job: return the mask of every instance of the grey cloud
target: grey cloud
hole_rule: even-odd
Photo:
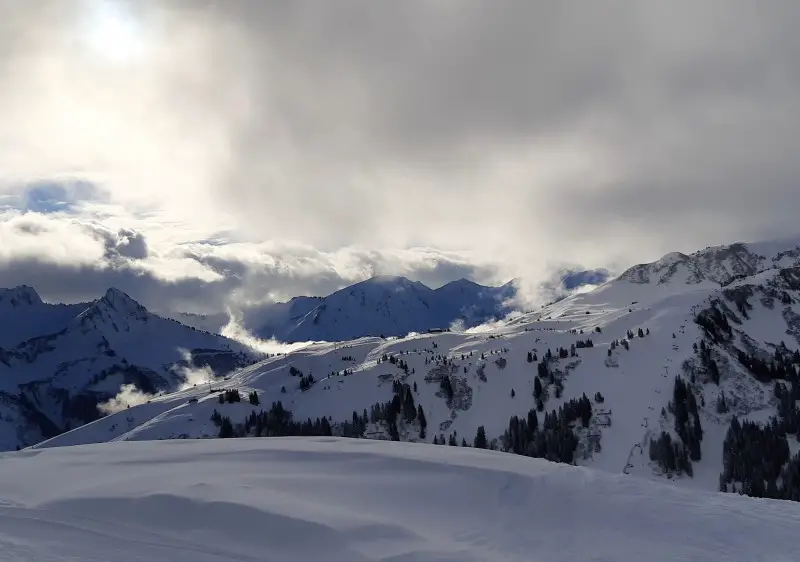
[[[375,272],[406,273],[432,284],[460,275],[496,282],[522,276],[532,285],[560,263],[619,269],[673,250],[689,251],[708,244],[773,236],[796,230],[793,210],[800,204],[798,153],[800,146],[800,38],[794,29],[800,10],[796,2],[625,2],[491,3],[471,1],[367,3],[362,1],[281,3],[252,0],[137,1],[134,11],[152,42],[154,56],[115,70],[96,66],[92,56],[46,41],[63,33],[88,3],[60,1],[18,4],[0,0],[0,43],[0,84],[17,93],[0,106],[0,138],[23,138],[47,156],[64,153],[64,145],[40,142],[65,136],[38,117],[44,83],[98,123],[115,125],[96,137],[76,130],[80,150],[68,153],[93,174],[101,174],[112,201],[145,203],[194,232],[195,241],[222,229],[233,229],[232,240],[290,240],[301,244],[263,251],[270,259],[242,259],[226,244],[185,246],[185,255],[220,275],[242,300],[257,300],[265,294],[319,294]],[[134,239],[111,229],[107,243],[123,262],[162,257],[149,231]],[[8,147],[0,141],[0,167],[26,172],[37,168]],[[32,118],[4,136],[4,107]],[[81,105],[91,92],[78,87],[86,82],[103,86],[90,106]],[[53,68],[33,65],[43,53],[64,65]],[[420,247],[435,247],[443,259],[426,261]],[[62,159],[52,157],[51,168],[67,166]],[[396,257],[407,248],[416,248],[414,256]]]
[[[220,286],[191,278],[169,283],[151,274],[124,267],[93,267],[87,266],[69,267],[39,259],[21,258],[3,266],[0,270],[0,287],[10,287],[26,284],[34,287],[44,299],[50,302],[85,302],[101,297],[110,286],[120,288],[152,309],[164,311],[183,308],[192,309],[208,300],[220,302],[231,287]]]
[[[98,225],[87,226],[93,234],[103,241],[106,251],[106,258],[112,258],[119,256],[134,259],[144,259],[148,257],[148,246],[145,238],[143,234],[129,229],[120,229],[116,232],[102,227]]]
[[[794,228],[790,209],[800,203],[795,153],[800,147],[800,79],[796,63],[800,42],[791,26],[800,14],[797,4],[785,2],[756,7],[745,3],[578,3],[497,5],[479,2],[439,3],[405,2],[376,7],[362,2],[320,3],[205,2],[185,6],[186,22],[196,22],[215,5],[214,13],[243,34],[241,42],[222,42],[223,56],[245,70],[255,104],[249,117],[230,130],[235,159],[220,189],[236,185],[236,196],[222,200],[259,235],[275,236],[286,232],[325,248],[365,242],[480,248],[485,255],[505,245],[503,260],[542,265],[541,256],[585,262],[602,255],[593,265],[642,259],[673,248],[688,249],[708,243],[773,235]],[[541,178],[553,146],[579,163],[580,173]],[[483,220],[499,232],[493,240],[472,226]],[[488,205],[491,216],[477,218]]]

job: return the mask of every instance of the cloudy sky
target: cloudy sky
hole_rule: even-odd
[[[401,274],[435,285],[463,276],[490,283],[521,276],[531,287],[563,264],[620,269],[674,250],[689,251],[711,244],[795,234],[800,203],[800,36],[795,29],[800,13],[797,2],[495,2],[456,0],[386,2],[218,0],[0,0],[0,286],[31,283],[48,299],[85,299],[114,284],[150,306],[211,312],[231,299],[238,303],[326,292],[374,274]]]

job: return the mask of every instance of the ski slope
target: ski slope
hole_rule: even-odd
[[[416,444],[330,438],[256,439],[112,443],[0,454],[0,560],[34,562],[112,560],[122,562],[147,560],[204,562],[221,561],[431,562],[592,561],[784,561],[797,560],[796,533],[800,525],[800,509],[795,503],[752,499],[731,494],[698,493],[651,482],[497,452]]]

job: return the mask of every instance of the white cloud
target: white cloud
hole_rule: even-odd
[[[98,410],[102,413],[107,415],[119,412],[131,407],[147,403],[154,396],[141,392],[135,385],[127,384],[121,387],[118,394],[104,403],[98,404]]]
[[[304,342],[288,343],[280,342],[274,339],[264,339],[258,338],[249,333],[242,324],[241,314],[235,309],[229,309],[229,323],[221,330],[221,335],[239,342],[249,347],[262,353],[272,354],[287,353],[299,350],[313,343],[314,342]]]
[[[78,222],[69,220],[53,220],[43,215],[32,213],[21,214],[17,213],[5,213],[0,218],[0,261],[6,265],[16,259],[46,261],[64,266],[72,266],[91,265],[102,261],[105,249],[103,244]]]

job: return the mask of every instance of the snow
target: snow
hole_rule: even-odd
[[[471,330],[390,338],[367,337],[343,342],[309,344],[289,354],[269,358],[215,381],[129,403],[131,407],[36,445],[41,448],[109,442],[217,437],[220,429],[210,421],[215,410],[236,424],[278,400],[300,421],[326,416],[333,425],[391,399],[393,381],[415,386],[414,401],[422,407],[429,424],[425,441],[452,433],[471,444],[479,426],[484,426],[489,440],[502,438],[512,415],[525,416],[536,405],[532,395],[537,365],[526,360],[529,351],[539,356],[591,337],[594,347],[577,349],[577,357],[557,360],[550,366],[564,373],[562,396],[557,398],[550,385],[544,411],[553,411],[570,399],[602,393],[605,401],[592,403],[595,415],[589,429],[576,428],[581,439],[575,463],[615,474],[628,474],[651,480],[667,480],[648,456],[649,439],[674,428],[671,414],[660,415],[672,397],[675,376],[687,379],[699,363],[692,344],[699,344],[703,332],[694,322],[695,314],[717,299],[737,311],[727,292],[753,288],[749,318],[733,324],[736,345],[744,349],[744,341],[770,354],[782,340],[792,349],[798,348],[800,333],[789,325],[800,311],[798,291],[787,288],[795,300],[787,306],[763,292],[782,278],[781,271],[767,267],[723,287],[707,279],[697,282],[675,273],[664,282],[663,275],[646,283],[619,277],[590,292],[574,295],[542,309]],[[22,365],[4,379],[9,388],[43,371],[54,370],[66,362],[91,357],[99,340],[106,339],[112,347],[156,371],[176,359],[176,347],[220,347],[226,341],[207,334],[191,332],[179,324],[156,317],[134,322],[138,308],[113,292],[93,305],[101,311],[86,315],[57,340],[59,348],[31,366]],[[772,385],[758,382],[726,350],[719,350],[718,362],[725,367],[719,386],[700,376],[692,389],[702,403],[700,415],[703,427],[702,459],[693,463],[694,477],[680,476],[669,479],[670,485],[716,491],[722,466],[722,442],[733,414],[763,420],[776,413]],[[753,260],[752,252],[736,247],[720,247],[692,253],[718,257],[729,271],[739,271]],[[450,376],[461,393],[456,404],[447,404],[433,375],[440,355],[453,366]],[[399,299],[418,296],[419,284],[386,277],[364,284],[377,294],[390,288]],[[87,384],[85,364],[79,362],[48,383],[54,387]],[[238,389],[243,397],[255,390],[261,403],[219,404],[217,390]],[[0,426],[0,443],[13,443],[18,419],[10,416]],[[316,384],[303,392],[290,368],[315,376]],[[757,262],[785,261],[789,253],[775,245],[764,244],[775,251]],[[400,424],[402,440],[420,441],[418,426]],[[716,399],[722,391],[729,400],[730,412],[721,416],[715,411]],[[442,288],[453,294],[479,286],[459,280]],[[124,381],[111,376],[93,389],[111,392]],[[409,373],[381,359],[385,354],[408,363]],[[624,339],[633,331],[627,350],[620,346],[607,355],[612,342]],[[700,260],[707,271],[722,271],[720,264]],[[59,404],[44,403],[42,411],[57,413]],[[91,317],[92,329],[83,334],[80,323]],[[680,253],[662,261],[683,264]],[[91,360],[100,365],[116,360],[100,357]],[[591,440],[599,436],[601,449],[595,451]],[[370,428],[370,436],[381,436],[380,428]],[[638,329],[650,331],[639,338]]]
[[[660,415],[671,399],[676,375],[686,378],[697,358],[692,345],[702,338],[693,316],[715,299],[725,299],[724,292],[749,282],[767,286],[779,271],[769,269],[723,288],[711,282],[687,283],[677,277],[663,283],[638,283],[616,278],[591,292],[574,295],[536,312],[524,314],[481,330],[435,334],[417,334],[402,338],[364,338],[347,342],[310,344],[299,351],[261,361],[213,384],[213,390],[236,387],[243,396],[256,390],[262,405],[255,407],[246,402],[221,405],[205,384],[158,397],[36,445],[41,448],[104,442],[217,437],[219,430],[210,420],[214,410],[240,424],[254,410],[268,409],[272,401],[281,401],[297,420],[326,416],[335,424],[391,398],[393,380],[417,386],[414,401],[423,407],[428,423],[427,439],[456,432],[458,443],[463,438],[471,444],[478,426],[483,425],[490,440],[502,437],[511,415],[525,416],[536,405],[532,395],[537,364],[525,361],[529,350],[539,355],[591,337],[595,347],[578,349],[578,357],[555,361],[554,367],[566,372],[563,395],[556,399],[552,386],[544,409],[551,411],[570,399],[601,392],[605,402],[592,404],[596,415],[588,430],[582,430],[576,463],[614,474],[628,474],[650,480],[667,481],[648,456],[649,439],[673,428],[672,417]],[[680,476],[667,480],[672,486],[716,491],[722,466],[722,442],[732,415],[768,417],[776,412],[771,385],[757,382],[731,357],[727,357],[730,364],[719,386],[701,379],[693,389],[705,401],[700,413],[704,431],[701,460],[693,463],[694,477]],[[765,349],[791,337],[786,334],[783,306],[764,307],[756,294],[749,320],[736,327]],[[447,356],[455,367],[451,377],[470,389],[469,400],[461,407],[450,407],[439,393],[438,382],[429,378],[433,365],[426,362],[439,355]],[[319,381],[306,391],[299,390],[299,380],[288,373],[292,366]],[[640,327],[650,335],[631,339],[627,350],[619,346],[608,356],[610,342],[627,338],[627,331],[637,334]],[[731,401],[731,413],[720,416],[714,408],[721,390]],[[409,374],[388,363],[377,363],[385,353],[409,363]],[[400,427],[403,440],[418,441],[418,427]],[[600,435],[601,451],[592,451],[587,434]],[[501,369],[494,362],[501,357],[508,363]],[[483,365],[486,381],[479,378],[478,367]]]
[[[591,427],[601,435],[602,451],[578,459],[578,463],[616,473],[624,471],[636,444],[641,458],[635,458],[637,474],[660,479],[650,466],[646,453],[647,438],[658,424],[659,412],[671,397],[674,377],[682,372],[682,361],[692,354],[691,342],[700,334],[692,322],[691,309],[709,296],[707,292],[691,291],[675,295],[666,289],[649,298],[647,307],[629,311],[629,294],[619,291],[612,283],[594,292],[575,296],[488,333],[421,334],[399,339],[366,338],[346,343],[317,343],[284,357],[275,357],[246,368],[213,387],[239,389],[243,396],[255,389],[263,406],[253,407],[248,403],[220,404],[206,385],[155,398],[149,404],[136,406],[40,444],[39,448],[119,440],[124,441],[217,436],[218,430],[209,420],[215,409],[235,423],[279,399],[300,420],[328,415],[333,422],[349,420],[353,413],[390,399],[392,379],[419,386],[414,400],[423,407],[428,421],[428,442],[436,435],[454,432],[471,443],[479,425],[484,425],[489,439],[502,437],[511,415],[525,416],[536,405],[532,396],[536,364],[526,363],[527,351],[534,350],[542,357],[548,348],[568,347],[578,339],[592,338],[595,347],[578,350],[580,356],[556,363],[562,369],[575,362],[564,382],[564,395],[556,399],[552,392],[546,403],[547,412],[572,398],[602,392],[605,402],[594,406],[597,412],[608,411],[611,427]],[[452,376],[471,387],[471,404],[466,409],[451,409],[438,393],[438,382],[425,382],[432,365],[425,365],[425,359],[436,354],[448,355],[458,367]],[[619,347],[613,353],[613,368],[606,365],[609,342],[641,327],[651,329],[651,336],[632,340],[628,352]],[[701,482],[706,489],[716,489],[722,456],[714,454],[705,459],[708,477]],[[311,373],[320,381],[304,393],[298,389],[298,379],[287,373],[292,366],[307,374]],[[390,363],[376,364],[384,353],[406,360],[414,372],[407,376]],[[340,372],[345,368],[354,370],[352,376],[329,376],[332,371]],[[484,364],[487,381],[479,380],[477,366]],[[508,360],[505,369],[499,369],[495,362],[500,356]],[[416,441],[416,431],[409,427],[404,438]],[[670,338],[673,331],[681,336],[677,341]],[[602,326],[602,333],[593,332],[594,326]],[[583,328],[584,335],[570,333]],[[618,294],[625,294],[621,304]]]
[[[701,371],[694,347],[703,337],[694,315],[718,299],[729,311],[735,346],[771,355],[782,340],[793,350],[800,345],[800,299],[795,282],[800,250],[792,241],[712,247],[690,255],[673,253],[652,264],[639,266],[589,292],[576,294],[538,310],[465,331],[311,343],[285,355],[271,357],[218,379],[130,403],[130,407],[17,453],[0,454],[0,560],[330,560],[402,562],[458,560],[789,560],[800,511],[798,505],[715,493],[722,466],[722,443],[732,415],[763,422],[776,413],[772,385],[756,381],[723,346],[713,348],[723,376],[718,386],[699,374],[691,389],[701,401],[702,459],[693,463],[694,477],[665,475],[648,459],[649,440],[664,431],[674,433],[672,415],[661,413],[671,399],[675,377]],[[24,287],[0,295],[0,311],[14,318],[52,319],[61,332],[0,352],[1,445],[16,442],[20,420],[10,393],[22,383],[45,390],[30,392],[41,412],[56,416],[61,404],[46,392],[70,389],[114,392],[125,380],[117,374],[89,385],[92,373],[119,360],[97,351],[106,348],[166,377],[184,349],[245,350],[233,342],[153,315],[120,291],[113,290],[72,317],[63,316]],[[478,426],[484,426],[489,440],[501,438],[511,415],[525,416],[536,405],[532,395],[537,364],[527,362],[528,351],[542,355],[590,338],[594,345],[550,364],[563,374],[563,395],[558,398],[548,384],[547,412],[574,398],[602,393],[588,428],[575,427],[580,439],[575,468],[498,452],[422,444],[328,438],[220,440],[211,416],[215,410],[235,424],[279,399],[298,421],[325,416],[334,425],[391,398],[393,381],[415,386],[414,401],[423,407],[428,423],[427,440],[453,433],[471,443]],[[350,329],[400,327],[418,319],[433,293],[449,308],[496,295],[462,279],[434,291],[401,278],[379,278],[341,291],[335,299],[297,299],[278,315],[310,330],[319,328],[340,336]],[[435,372],[439,358],[446,356],[458,399],[450,405],[441,394]],[[398,423],[402,441],[420,441],[417,425]],[[219,404],[219,389],[239,389],[243,402]],[[313,375],[317,383],[303,391],[291,368]],[[731,412],[718,414],[714,403],[722,391]],[[344,313],[328,308],[315,326],[309,316],[340,302]],[[749,293],[746,318],[733,301]],[[382,359],[385,355],[408,363],[408,371]],[[259,395],[259,407],[246,402],[251,390]],[[600,438],[601,450],[595,450],[589,436]],[[380,427],[370,427],[370,435],[383,436]],[[611,343],[626,340],[610,352]]]
[[[73,318],[90,305],[86,303],[72,304],[54,304],[44,303],[32,287],[20,286],[10,289],[0,289],[0,317],[3,321],[0,325],[0,347],[9,348],[36,336],[40,336],[44,333],[55,333],[67,327]]]
[[[119,562],[148,560],[205,562],[237,560],[361,562],[584,561],[787,561],[796,559],[796,532],[800,525],[800,511],[797,504],[676,488],[633,478],[489,451],[413,444],[327,438],[206,440],[124,443],[25,451],[0,455],[0,559],[30,562],[112,560]]]
[[[462,279],[434,290],[419,282],[413,282],[403,277],[377,276],[336,291],[322,299],[298,298],[289,303],[279,303],[263,312],[270,320],[253,331],[263,337],[272,337],[289,342],[314,341],[342,341],[364,336],[400,336],[416,331],[425,331],[432,328],[447,328],[455,321],[460,320],[470,327],[494,318],[503,316],[510,311],[503,304],[516,293],[511,286],[487,287]]]
[[[68,424],[75,426],[77,409],[69,400],[104,402],[119,392],[123,384],[137,383],[143,391],[175,390],[185,381],[184,361],[190,356],[210,360],[219,371],[229,370],[264,356],[239,343],[221,336],[199,331],[151,313],[120,290],[112,288],[94,302],[81,305],[55,305],[42,302],[33,289],[25,286],[0,292],[0,313],[5,321],[0,329],[0,349],[0,451],[34,443],[58,432]]]
[[[653,263],[634,265],[619,277],[635,283],[708,284],[725,284],[740,276],[749,276],[773,267],[791,267],[800,263],[800,235],[781,239],[748,243],[737,242],[729,245],[708,247],[688,255],[677,252],[669,253]]]

